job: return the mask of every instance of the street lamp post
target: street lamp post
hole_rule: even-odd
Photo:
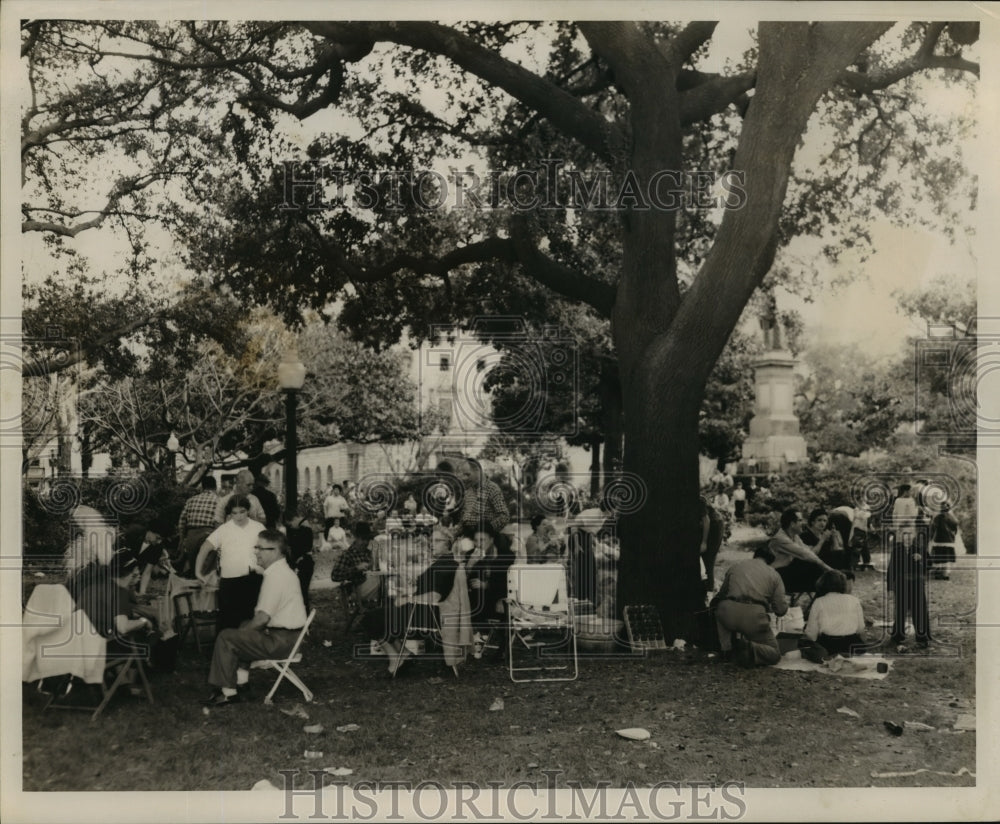
[[[278,377],[279,385],[286,397],[286,427],[284,471],[285,475],[285,511],[287,520],[293,518],[297,511],[297,439],[296,424],[297,394],[304,384],[306,370],[304,365],[300,362],[295,347],[286,351],[278,368]]]

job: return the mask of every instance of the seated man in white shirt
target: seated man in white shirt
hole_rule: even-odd
[[[258,564],[263,568],[263,579],[254,616],[237,628],[223,629],[217,636],[208,680],[216,689],[205,704],[212,706],[221,706],[239,702],[238,683],[245,683],[248,673],[240,668],[240,663],[266,659],[282,659],[290,653],[307,618],[299,580],[286,561],[288,546],[284,534],[274,530],[265,530],[259,533],[255,547]]]

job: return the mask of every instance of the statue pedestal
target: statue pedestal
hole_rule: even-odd
[[[765,353],[753,363],[755,374],[755,414],[750,423],[749,434],[742,447],[743,464],[754,463],[759,471],[767,472],[784,470],[790,464],[805,461],[807,457],[806,443],[799,430],[799,422],[794,412],[795,359],[787,350],[774,349]]]

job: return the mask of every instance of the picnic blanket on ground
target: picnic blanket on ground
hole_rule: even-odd
[[[779,669],[804,672],[817,672],[844,677],[859,678],[873,680],[881,680],[886,678],[893,665],[893,660],[880,656],[868,655],[851,658],[845,658],[838,656],[822,664],[817,664],[802,658],[800,651],[794,650],[784,655],[773,667]],[[885,663],[887,667],[887,672],[877,672],[878,663]]]

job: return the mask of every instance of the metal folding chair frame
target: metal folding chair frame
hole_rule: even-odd
[[[548,681],[575,681],[579,673],[577,645],[572,601],[568,596],[565,568],[558,564],[517,564],[508,569],[507,628],[507,650],[509,675],[513,682]],[[560,585],[554,595],[562,595],[562,602],[524,604],[520,601],[522,576],[544,573],[552,577],[558,569]],[[545,657],[546,649],[568,647],[572,658],[572,664],[539,664],[535,666],[515,666],[515,639],[525,650],[533,650],[540,660]],[[555,644],[526,638],[527,633],[544,632],[558,629],[567,636]],[[563,672],[571,669],[573,673],[554,677],[545,674],[551,672]],[[535,677],[518,677],[522,673],[540,673]]]
[[[291,669],[291,664],[301,662],[301,656],[298,651],[316,614],[316,610],[312,609],[309,614],[288,656],[284,659],[263,659],[255,661],[250,664],[250,669],[274,669],[278,671],[278,676],[270,690],[264,699],[264,704],[271,704],[273,696],[282,680],[286,678],[301,691],[305,702],[311,702],[314,696],[312,692]]]

